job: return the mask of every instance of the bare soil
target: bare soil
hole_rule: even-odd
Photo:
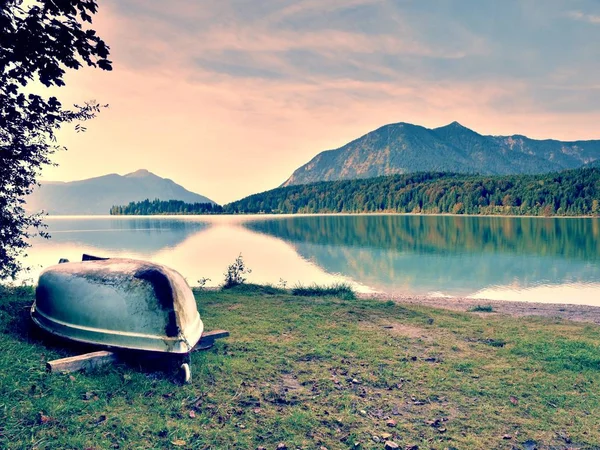
[[[526,316],[533,316],[556,317],[574,321],[595,323],[600,325],[600,307],[584,305],[562,304],[554,304],[476,299],[455,297],[448,298],[438,297],[413,296],[404,294],[378,294],[357,294],[361,298],[373,298],[383,300],[392,300],[398,303],[415,304],[458,311],[466,311],[478,305],[490,305],[493,309],[493,313],[476,313],[481,315],[500,314],[519,317]]]

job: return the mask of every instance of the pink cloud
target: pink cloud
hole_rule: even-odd
[[[428,81],[417,76],[401,76],[385,66],[371,68],[398,80],[384,82],[302,73],[279,57],[279,53],[292,49],[309,49],[339,58],[354,58],[350,52],[370,52],[379,47],[388,53],[440,57],[457,57],[413,40],[408,30],[396,36],[367,37],[361,34],[330,30],[312,34],[287,31],[270,34],[264,24],[257,28],[220,25],[188,35],[160,20],[120,16],[112,8],[101,5],[96,27],[110,45],[115,63],[112,73],[84,70],[69,75],[67,87],[58,91],[66,103],[95,98],[112,106],[88,125],[88,133],[76,134],[69,128],[61,132],[61,141],[70,149],[55,156],[61,166],[44,171],[44,179],[73,180],[115,172],[123,173],[143,168],[173,179],[190,189],[223,203],[279,185],[298,167],[323,150],[336,148],[365,133],[387,123],[403,121],[434,127],[456,120],[484,134],[526,134],[532,137],[567,139],[598,138],[597,125],[600,121],[600,112],[582,114],[550,113],[539,109],[527,96],[528,85],[524,82],[500,78],[484,81]],[[291,75],[283,79],[236,77],[214,72],[193,63],[193,55],[216,54],[226,49],[247,50],[262,65]],[[501,110],[494,105],[506,98],[514,99],[511,105]],[[485,51],[485,45],[478,45],[465,51]],[[317,7],[316,2],[303,2],[304,7]]]

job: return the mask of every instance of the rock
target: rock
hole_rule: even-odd
[[[391,419],[387,421],[386,424],[389,427],[396,427],[397,424],[395,420]]]
[[[266,450],[266,448],[262,446],[260,446],[255,449],[257,450]]]
[[[352,383],[357,384],[361,384],[361,381],[355,378],[353,378],[352,381]]]
[[[385,444],[385,450],[392,450],[399,449],[399,445],[392,441],[386,441]]]
[[[366,410],[361,410],[358,412],[362,415],[366,415],[367,414]]]
[[[508,440],[512,439],[512,435],[508,434],[506,434],[502,436],[502,439],[507,440]]]
[[[375,443],[379,443],[381,440],[379,436],[375,435],[374,436],[373,434],[372,439]]]
[[[405,447],[405,450],[417,450],[419,449],[418,445],[414,444],[410,444]]]
[[[277,447],[277,450],[287,450],[288,448],[286,444],[282,442],[283,443],[279,443]]]

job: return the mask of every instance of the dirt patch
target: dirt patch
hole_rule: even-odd
[[[281,385],[282,389],[283,389],[287,391],[301,391],[305,390],[305,389],[292,374],[283,374],[282,376]]]
[[[231,305],[227,307],[227,310],[235,310],[239,309],[242,305],[238,303]]]
[[[426,338],[430,336],[431,332],[428,330],[414,326],[395,322],[388,323],[382,324],[379,327],[390,333],[407,337],[415,339]]]

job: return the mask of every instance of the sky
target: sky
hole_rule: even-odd
[[[125,174],[143,168],[174,181],[221,204],[280,186],[294,170],[322,151],[335,148],[387,123],[407,122],[434,128],[456,121],[483,134],[523,134],[533,138],[571,140],[600,138],[600,0],[171,0],[102,0],[92,26],[111,48],[112,72],[88,69],[67,73],[66,86],[53,92],[66,105],[93,99],[111,105],[87,125],[86,133],[75,133],[71,125],[60,131],[58,141],[69,149],[53,156],[59,166],[44,169],[43,180],[71,181],[111,173]]]

